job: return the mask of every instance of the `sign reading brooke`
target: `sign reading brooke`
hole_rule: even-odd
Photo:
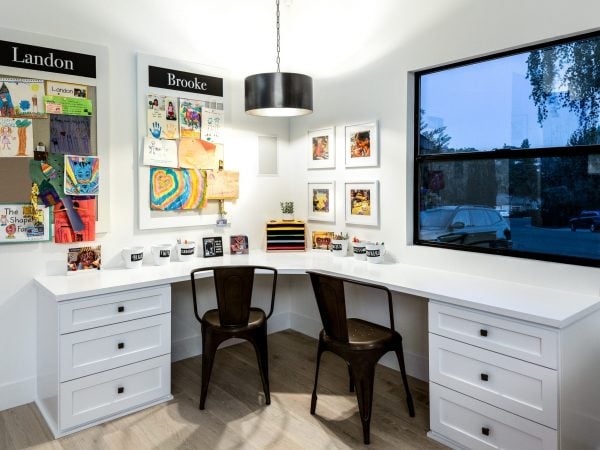
[[[149,86],[154,87],[173,90],[191,92],[195,93],[221,97],[223,96],[223,79],[215,77],[204,75],[169,69],[152,66],[148,66]]]
[[[96,56],[67,51],[0,40],[0,65],[5,66],[23,68],[48,72],[67,74],[92,78],[96,77]]]

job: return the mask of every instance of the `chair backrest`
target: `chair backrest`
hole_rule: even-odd
[[[316,272],[307,271],[310,277],[324,329],[326,334],[330,337],[344,342],[348,342],[348,337],[347,320],[344,287],[344,280],[338,277],[331,276]]]
[[[273,272],[273,282],[271,300],[271,307],[267,319],[272,314],[273,310],[274,301],[277,277],[277,270],[273,268],[264,266],[219,266],[196,269],[191,272],[192,289],[195,313],[199,321],[202,321],[198,314],[198,308],[196,294],[196,284],[195,274],[204,271],[212,271],[214,280],[219,318],[221,326],[229,326],[233,327],[247,325],[249,320],[255,270],[260,269],[268,270]]]

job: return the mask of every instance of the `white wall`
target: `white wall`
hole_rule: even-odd
[[[135,0],[94,2],[30,0],[25,7],[14,7],[0,18],[0,26],[109,46],[111,73],[110,86],[111,124],[109,176],[111,203],[111,231],[97,240],[103,245],[104,260],[111,260],[124,245],[168,241],[185,234],[197,237],[214,231],[201,229],[142,232],[135,229],[135,188],[130,180],[137,143],[136,116],[135,56],[136,51],[227,68],[232,72],[232,132],[226,148],[226,164],[241,170],[242,198],[230,209],[231,231],[248,233],[253,247],[262,242],[265,219],[278,216],[279,200],[295,200],[299,218],[306,215],[306,181],[330,179],[330,172],[310,173],[304,170],[306,162],[304,137],[307,129],[358,122],[375,119],[380,122],[381,168],[343,170],[343,134],[338,133],[338,165],[332,175],[339,193],[335,227],[311,225],[312,229],[346,230],[362,238],[384,241],[395,258],[406,262],[555,287],[562,290],[599,294],[598,269],[410,246],[412,168],[410,164],[408,86],[406,72],[598,27],[599,4],[593,0],[505,0],[501,2],[474,0],[424,0],[417,2],[382,0],[367,2],[360,0],[298,0],[282,2],[282,70],[306,72],[315,76],[315,114],[290,121],[249,118],[243,112],[243,75],[274,69],[273,14],[274,3],[270,0],[222,0],[218,2],[187,0],[173,2]],[[33,400],[35,393],[35,293],[31,280],[33,276],[63,270],[65,246],[46,243],[0,246],[0,410]],[[342,183],[354,179],[379,179],[381,183],[381,227],[377,230],[344,227]],[[395,296],[397,321],[404,334],[406,350],[414,356],[414,371],[426,353],[425,302],[413,297]],[[301,302],[311,296],[305,279],[284,282],[285,303],[292,311],[292,324],[312,334],[317,324],[314,305]],[[279,177],[256,178],[256,134],[278,134],[282,139]],[[385,310],[355,305],[375,320],[385,321]]]

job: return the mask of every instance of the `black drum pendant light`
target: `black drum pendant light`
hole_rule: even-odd
[[[279,0],[276,0],[277,16],[276,26],[277,36],[277,72],[264,73],[248,76],[245,80],[245,109],[246,113],[259,116],[282,117],[298,116],[312,113],[313,107],[312,78],[306,75],[280,71],[280,19]]]

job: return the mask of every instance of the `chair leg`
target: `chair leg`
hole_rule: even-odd
[[[373,396],[374,374],[375,366],[372,364],[365,366],[363,361],[360,365],[351,365],[350,367],[352,371],[355,383],[355,386],[359,409],[360,418],[362,423],[364,444],[368,445],[370,442],[370,425]]]
[[[202,333],[203,338],[202,340],[203,344],[202,363],[202,380],[200,402],[199,407],[200,411],[205,409],[205,403],[207,395],[208,387],[214,362],[216,351],[220,342],[212,337],[212,333],[207,333],[204,329]]]
[[[350,392],[354,392],[355,391],[354,382],[354,378],[349,363],[348,365],[349,383],[349,390]]]
[[[265,395],[265,401],[266,405],[271,404],[268,369],[268,350],[266,328],[264,330],[260,330],[258,334],[253,338],[252,343],[256,352],[258,366]]]
[[[403,351],[401,343],[395,350],[399,364],[400,370],[405,391],[406,392],[407,402],[410,417],[415,417],[415,412],[412,395],[411,394],[408,383],[407,378],[404,360]]]
[[[315,414],[317,399],[317,390],[319,370],[321,357],[323,352],[323,346],[321,340],[319,340],[317,356],[316,361],[316,366],[315,379],[314,386],[312,394],[311,403],[310,414],[313,415]]]

